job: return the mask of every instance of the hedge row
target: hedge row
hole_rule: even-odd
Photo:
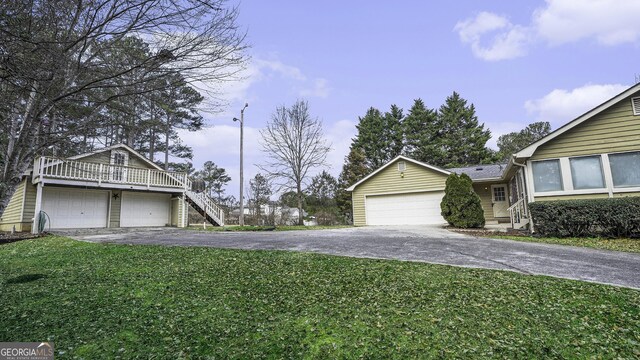
[[[605,237],[609,238],[624,237],[640,237],[640,197],[626,197],[622,198],[575,200],[568,200],[530,203],[529,207],[536,233],[542,236],[557,237]]]

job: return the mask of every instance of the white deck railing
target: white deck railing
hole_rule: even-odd
[[[527,208],[524,197],[518,201],[508,208],[510,215],[511,224],[512,228],[516,229],[521,228],[527,224],[528,220]]]
[[[224,225],[224,211],[206,194],[192,191],[192,182],[185,173],[177,172],[170,172],[154,169],[148,169],[64,159],[43,156],[36,158],[34,164],[33,179],[34,183],[40,181],[44,178],[49,178],[67,180],[96,182],[99,186],[103,183],[112,184],[137,185],[150,187],[174,188],[178,191],[182,192],[219,225]]]
[[[35,160],[34,167],[34,180],[41,178],[51,178],[82,181],[90,181],[100,183],[105,183],[139,185],[151,187],[185,188],[186,173],[170,172],[154,169],[148,169],[125,166],[96,163],[74,160],[61,159],[50,157],[40,157]]]

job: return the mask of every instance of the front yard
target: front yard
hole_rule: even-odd
[[[640,356],[640,291],[582,282],[504,272],[394,261],[359,259],[290,252],[221,250],[206,248],[110,245],[91,244],[53,237],[17,242],[0,246],[0,341],[54,341],[58,358],[233,358],[322,358],[345,357],[391,358],[442,357],[475,358],[560,358],[609,357],[632,358]]]
[[[523,236],[514,236],[508,235],[494,234],[488,237],[494,238],[528,242],[546,243],[550,244],[576,246],[605,250],[607,250],[640,253],[640,239],[624,239],[588,238],[561,238],[545,237]]]

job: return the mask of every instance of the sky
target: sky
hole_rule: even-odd
[[[204,113],[208,128],[195,133],[183,132],[180,138],[194,149],[193,165],[198,169],[206,160],[226,169],[232,179],[226,192],[237,197],[239,192],[239,124],[231,119],[240,117],[240,109],[248,102],[244,122],[244,167],[245,189],[265,158],[260,146],[260,132],[278,106],[289,106],[299,99],[308,100],[312,116],[322,120],[326,138],[332,148],[327,159],[329,172],[338,177],[359,119],[371,106],[387,112],[393,103],[407,111],[415,99],[421,98],[429,108],[438,108],[454,90],[475,106],[478,118],[493,135],[487,146],[494,148],[500,135],[519,130],[536,121],[549,121],[555,129],[631,86],[640,74],[640,20],[640,0],[546,0],[374,1],[355,0],[343,1],[244,0],[229,2],[239,7],[238,26],[247,33],[249,61],[241,79],[221,86],[221,97],[228,104],[216,113]]]

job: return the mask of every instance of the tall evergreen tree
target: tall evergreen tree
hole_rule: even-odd
[[[370,171],[366,163],[366,159],[364,151],[360,148],[352,146],[349,153],[345,158],[342,170],[338,180],[338,190],[336,200],[338,206],[342,214],[348,214],[347,217],[350,221],[352,218],[352,198],[351,193],[346,191],[346,189],[360,180],[370,173]]]
[[[473,104],[467,105],[467,101],[460,96],[457,92],[453,92],[453,94],[446,99],[445,103],[440,108],[438,112],[438,122],[442,125],[441,134],[441,144],[443,152],[441,157],[432,159],[429,164],[445,167],[449,167],[462,166],[492,161],[493,154],[486,146],[487,141],[491,138],[490,130],[484,128],[484,124],[480,124],[475,112],[475,108]]]
[[[443,147],[441,143],[441,126],[439,122],[438,114],[436,110],[427,108],[421,99],[416,99],[408,114],[403,122],[405,138],[405,146],[404,153],[408,156],[414,159],[431,164],[435,164],[439,159],[443,158]]]
[[[357,126],[358,134],[354,140],[353,145],[362,149],[365,153],[367,166],[372,170],[380,167],[395,157],[401,154],[404,146],[402,125],[403,117],[403,110],[392,104],[390,111],[383,114],[377,109],[371,107],[364,116],[360,118]]]

